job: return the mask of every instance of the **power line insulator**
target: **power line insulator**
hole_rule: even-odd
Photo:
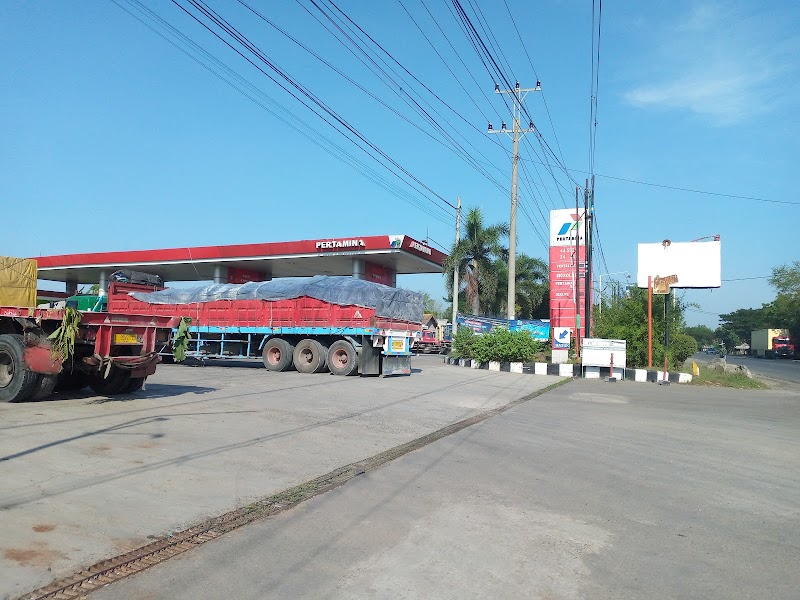
[[[534,128],[533,123],[531,120],[529,123],[529,129],[533,130]]]
[[[519,90],[520,86],[520,83],[518,82],[517,81],[515,86],[516,90]]]
[[[536,88],[540,88],[541,87],[541,83],[540,80],[537,80],[536,83]]]
[[[506,123],[504,122],[502,122],[501,127],[502,130],[505,130],[506,128]]]
[[[488,124],[488,131],[492,131],[493,127],[492,128],[492,124],[490,121]]]
[[[495,84],[495,91],[496,93],[499,92],[499,84]]]

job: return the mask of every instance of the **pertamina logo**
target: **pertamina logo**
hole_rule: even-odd
[[[575,240],[575,232],[579,230],[582,216],[581,214],[571,214],[572,221],[563,223],[563,224],[556,235],[556,240],[558,241]]]

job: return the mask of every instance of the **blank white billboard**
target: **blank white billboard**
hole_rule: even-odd
[[[658,243],[638,244],[638,262],[637,285],[641,288],[648,288],[648,278],[677,276],[677,282],[672,284],[671,288],[717,288],[721,286],[721,241],[708,241],[706,242]]]

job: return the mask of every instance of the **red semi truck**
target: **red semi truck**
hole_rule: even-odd
[[[14,307],[0,307],[0,401],[13,402],[45,399],[57,390],[78,390],[88,385],[99,394],[112,395],[136,391],[142,387],[146,377],[153,374],[160,359],[156,348],[169,343],[172,330],[181,320],[176,317],[117,313],[113,309],[108,312],[79,311],[80,319],[74,331],[74,351],[64,358],[54,354],[52,340],[48,337],[64,323],[67,309],[41,309]],[[140,291],[153,290],[146,286],[135,286]]]
[[[268,370],[283,371],[293,368],[303,373],[330,372],[337,375],[378,375],[411,374],[411,347],[422,334],[422,299],[419,294],[349,277],[317,276],[295,280],[289,279],[247,283],[239,285],[217,284],[188,289],[172,288],[148,294],[139,293],[124,283],[114,282],[109,287],[109,311],[189,318],[191,338],[186,355],[194,358],[261,359]]]

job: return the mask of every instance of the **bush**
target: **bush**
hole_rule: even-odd
[[[698,346],[696,341],[692,336],[682,333],[674,336],[670,342],[670,351],[673,367],[680,370],[687,359],[698,351]]]
[[[473,330],[466,326],[462,326],[457,329],[455,337],[453,338],[451,356],[455,358],[473,358],[473,347],[478,336],[475,336]]]
[[[527,362],[533,360],[535,354],[540,350],[539,343],[526,331],[518,331],[499,330],[486,334],[477,336],[473,348],[472,358],[480,362],[496,361],[501,362]]]

